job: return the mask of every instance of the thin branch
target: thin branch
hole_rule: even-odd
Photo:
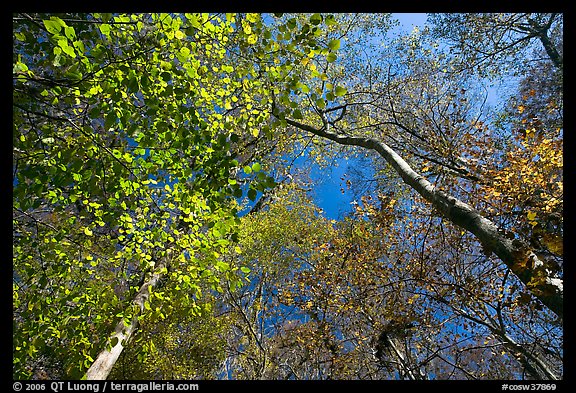
[[[61,18],[61,20],[67,23],[75,23],[94,24],[98,24],[121,25],[135,25],[138,23],[135,21],[130,21],[126,22],[120,21],[109,21],[107,22],[95,20],[71,19],[65,18]],[[26,20],[34,22],[43,22],[43,18],[33,18],[26,14],[22,14],[26,16],[24,18],[20,17],[13,17],[12,20],[17,21]],[[34,23],[38,26],[45,30],[42,26],[37,23]]]

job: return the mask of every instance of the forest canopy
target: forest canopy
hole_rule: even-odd
[[[561,380],[563,373],[563,13],[498,13],[428,14],[425,26],[401,30],[393,14],[265,13],[53,14],[13,13],[13,39],[13,379],[176,379]],[[349,163],[339,189],[321,197],[341,201],[340,194],[352,195],[354,201],[337,217],[328,217],[318,202],[318,175],[330,179],[334,165]]]

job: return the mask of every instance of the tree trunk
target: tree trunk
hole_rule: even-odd
[[[547,54],[554,65],[559,69],[563,69],[563,58],[558,51],[548,36],[549,29],[556,18],[557,14],[553,13],[550,17],[548,23],[544,26],[539,25],[536,21],[532,19],[528,19],[528,22],[532,28],[534,32],[541,42]]]
[[[138,317],[144,310],[144,306],[150,295],[150,291],[157,285],[159,280],[162,278],[165,265],[162,264],[141,287],[131,303],[136,306],[136,312],[127,326],[122,319],[116,326],[115,333],[107,340],[106,348],[116,339],[117,341],[110,351],[107,348],[101,352],[88,370],[85,375],[85,380],[105,380],[108,376],[124,348],[138,328]]]
[[[505,333],[498,333],[503,340],[504,346],[516,357],[533,379],[538,380],[560,380],[559,376],[551,369],[539,353],[529,351],[526,347],[517,343],[509,336]]]
[[[339,144],[362,147],[376,151],[391,165],[404,181],[429,202],[446,218],[454,224],[474,234],[480,241],[484,248],[495,253],[542,303],[559,317],[563,317],[563,279],[553,277],[553,271],[533,252],[528,244],[520,239],[512,240],[507,238],[494,223],[484,217],[477,211],[467,204],[437,189],[428,181],[412,169],[405,160],[386,144],[376,139],[336,134],[322,129],[318,129],[289,119],[285,119],[288,124],[313,134],[333,141]]]
[[[407,361],[405,357],[399,349],[395,342],[395,341],[399,343],[399,340],[394,339],[387,334],[386,340],[389,347],[395,356],[398,360],[401,376],[404,374],[411,380],[416,380],[421,379],[413,373],[410,365]]]
[[[500,324],[493,321],[489,322],[472,315],[442,297],[431,296],[432,299],[449,307],[458,315],[480,325],[487,327],[494,336],[500,339],[502,344],[512,356],[514,356],[532,378],[536,380],[560,380],[560,378],[548,364],[543,354],[539,351],[532,351],[527,348],[525,344],[519,344],[510,336],[506,333],[506,329],[501,317],[499,315]]]

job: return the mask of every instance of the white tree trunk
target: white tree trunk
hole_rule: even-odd
[[[108,339],[106,347],[115,339],[118,339],[116,345],[113,346],[110,351],[106,348],[101,352],[88,370],[85,375],[85,379],[90,380],[105,380],[108,376],[119,357],[122,351],[138,328],[138,316],[143,312],[145,303],[148,299],[151,291],[157,284],[163,274],[164,265],[161,265],[142,286],[133,299],[132,304],[137,306],[137,311],[128,325],[125,325],[124,320],[120,321],[116,326],[114,334]]]
[[[324,129],[318,129],[289,119],[285,119],[288,124],[343,145],[358,146],[377,151],[395,170],[404,181],[429,202],[445,217],[454,224],[474,234],[485,248],[495,253],[542,303],[558,316],[563,317],[563,280],[554,276],[554,272],[532,251],[528,244],[518,239],[512,240],[507,238],[494,223],[484,217],[477,211],[467,204],[437,189],[428,181],[412,169],[407,162],[385,143],[376,139],[335,134]]]

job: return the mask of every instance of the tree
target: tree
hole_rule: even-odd
[[[513,24],[504,14],[448,16],[446,31],[434,31],[459,40],[466,53],[437,45],[427,28],[392,40],[385,33],[392,24],[390,15],[254,14],[14,14],[13,95],[13,209],[14,377],[19,378],[162,378],[307,379],[562,378],[563,237],[561,19],[557,14],[516,15]],[[364,155],[373,186],[358,190],[354,213],[338,222],[327,220],[306,194],[309,187],[293,169],[295,160],[303,153],[319,164],[344,155]],[[474,62],[475,41],[491,43],[486,25],[502,37],[481,61],[500,71],[508,59],[549,57],[520,76],[519,90],[500,113],[487,112],[481,79],[457,66]],[[543,46],[530,54],[520,48],[534,38]],[[472,23],[476,35],[462,37],[466,23]],[[385,46],[369,42],[379,33]]]
[[[239,379],[466,379],[501,378],[558,379],[561,375],[561,326],[553,326],[516,279],[493,258],[487,257],[480,247],[475,247],[473,237],[429,214],[419,220],[400,214],[406,207],[401,195],[387,194],[374,199],[365,195],[353,215],[340,222],[331,222],[315,215],[319,212],[304,195],[302,189],[294,183],[285,186],[260,210],[242,218],[239,244],[244,251],[240,254],[231,250],[230,262],[250,266],[251,286],[230,289],[220,306],[222,314],[232,318],[224,375]],[[425,200],[418,200],[418,211],[425,211]]]
[[[485,248],[495,253],[530,290],[538,298],[557,315],[562,316],[562,279],[555,262],[539,258],[526,240],[507,233],[507,228],[497,225],[474,206],[475,202],[466,202],[457,194],[450,194],[435,186],[413,169],[411,165],[386,142],[398,143],[395,136],[410,140],[421,139],[429,149],[438,149],[443,145],[445,151],[453,156],[456,163],[465,160],[458,152],[456,143],[463,138],[474,127],[458,125],[471,119],[461,116],[457,122],[446,116],[447,126],[455,128],[456,136],[441,128],[434,139],[434,127],[411,117],[410,103],[417,99],[441,103],[439,116],[442,121],[442,113],[454,104],[456,113],[459,109],[452,99],[440,101],[447,92],[428,89],[422,92],[403,94],[407,99],[399,102],[389,91],[391,85],[396,86],[391,71],[382,83],[384,92],[378,90],[379,85],[373,84],[373,90],[368,90],[361,84],[353,91],[343,92],[342,98],[350,97],[349,103],[333,95],[331,97],[335,102],[332,107],[319,107],[312,94],[309,101],[314,103],[307,113],[306,122],[302,122],[298,112],[296,116],[276,99],[272,105],[272,114],[287,124],[314,135],[343,145],[360,147],[377,152],[398,174],[402,180],[423,197],[446,219],[475,235]],[[413,37],[408,39],[409,51],[408,57],[415,56],[415,65],[407,70],[403,70],[399,80],[420,80],[424,70],[428,70],[425,81],[436,82],[443,64],[430,58],[431,51]],[[376,110],[368,116],[362,109],[377,106]],[[379,109],[380,100],[384,101],[385,108]],[[360,108],[354,115],[350,114],[355,107]],[[368,101],[364,96],[375,97]],[[332,115],[336,111],[341,115]],[[468,173],[464,168],[460,172]],[[327,94],[322,86],[322,93]],[[437,99],[435,94],[441,94]]]
[[[14,185],[14,358],[14,375],[28,378],[35,372],[33,363],[41,350],[65,360],[60,375],[79,378],[89,366],[88,378],[105,378],[136,330],[139,322],[153,312],[162,314],[162,306],[194,310],[199,280],[219,289],[217,274],[231,270],[217,258],[236,230],[236,198],[246,192],[250,198],[272,183],[269,177],[257,175],[259,164],[241,166],[228,149],[244,135],[265,122],[268,115],[255,107],[255,98],[262,95],[263,83],[257,78],[259,64],[241,54],[250,51],[263,27],[260,16],[252,13],[242,17],[201,14],[121,15],[102,14],[49,16],[22,14],[14,17]],[[158,286],[166,278],[177,282],[163,293]],[[239,179],[246,183],[253,180],[245,192]],[[69,351],[78,355],[64,357]]]
[[[218,377],[221,364],[224,360],[225,342],[226,333],[229,328],[229,320],[225,317],[217,315],[214,306],[216,302],[209,286],[202,289],[203,296],[197,300],[198,311],[192,313],[175,308],[171,311],[166,310],[165,318],[148,318],[139,328],[139,333],[132,342],[123,352],[109,376],[110,379],[155,380],[183,380],[214,379]]]
[[[446,40],[455,50],[456,69],[468,69],[479,73],[484,76],[492,74],[492,76],[501,74],[504,68],[508,68],[516,72],[521,72],[523,66],[517,61],[512,60],[530,47],[534,41],[538,41],[548,58],[556,68],[563,69],[563,53],[562,46],[558,42],[561,37],[563,14],[559,13],[468,13],[466,14],[431,14],[430,19],[435,37]]]
[[[476,235],[486,248],[492,251],[502,259],[526,285],[534,289],[533,292],[542,302],[559,316],[563,314],[562,298],[563,288],[561,279],[554,277],[554,270],[550,270],[549,264],[541,261],[525,242],[518,240],[513,241],[507,237],[489,220],[483,217],[478,211],[467,204],[437,189],[429,182],[415,171],[393,150],[384,143],[375,139],[370,138],[341,135],[312,127],[290,119],[286,119],[288,124],[343,145],[358,146],[377,151],[398,173],[403,180],[427,200],[443,215],[452,222]]]
[[[235,379],[279,378],[292,367],[297,367],[289,360],[282,357],[282,346],[279,342],[295,322],[302,317],[301,313],[282,300],[286,284],[292,281],[310,262],[310,256],[314,248],[328,239],[331,231],[330,223],[319,215],[318,208],[311,204],[301,188],[295,183],[288,183],[274,190],[272,202],[265,205],[263,209],[242,217],[239,235],[239,250],[231,249],[227,260],[234,265],[246,266],[250,282],[248,286],[237,287],[233,285],[226,285],[226,294],[219,305],[219,312],[232,318],[232,328],[228,336],[228,356],[225,374]]]
[[[363,207],[357,211],[379,226],[385,226],[385,239],[399,239],[386,250],[387,259],[393,261],[396,280],[404,284],[400,290],[409,299],[401,306],[396,303],[396,308],[406,307],[410,309],[411,316],[419,325],[416,332],[426,331],[426,338],[414,342],[418,367],[427,375],[433,372],[437,378],[442,378],[438,369],[432,371],[431,366],[442,369],[446,367],[449,375],[455,371],[463,378],[498,377],[502,379],[514,379],[516,374],[526,373],[529,379],[558,379],[562,372],[561,329],[522,288],[522,284],[513,278],[508,268],[502,268],[497,259],[488,255],[479,247],[475,246],[473,237],[432,214],[426,212],[425,201],[420,199],[409,207],[418,217],[407,217],[394,221],[392,226],[381,220],[383,216],[399,216],[396,211],[389,208],[389,201],[396,202],[395,198],[388,196],[372,203],[365,197]],[[480,359],[486,363],[486,367],[473,366]],[[460,359],[451,364],[447,359]]]

